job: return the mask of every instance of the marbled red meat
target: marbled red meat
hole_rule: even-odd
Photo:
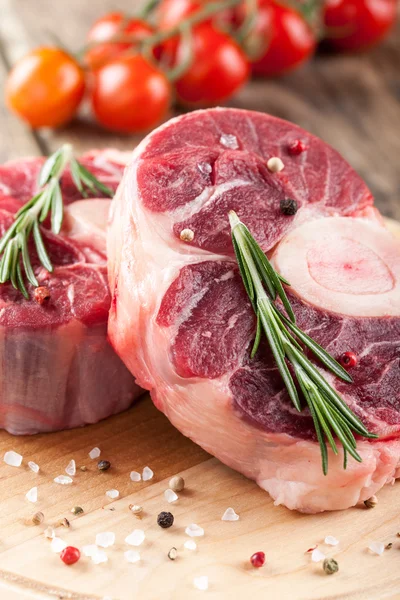
[[[137,149],[117,193],[108,240],[110,282],[113,299],[108,329],[112,343],[141,386],[149,389],[156,405],[185,434],[233,468],[256,480],[278,503],[307,512],[345,508],[365,499],[397,475],[400,450],[400,245],[384,227],[368,190],[360,178],[332,148],[294,125],[266,115],[231,109],[212,109],[176,118],[149,135]],[[342,466],[343,456],[329,453],[329,474],[322,475],[320,451],[308,409],[299,414],[290,401],[266,343],[262,343],[254,360],[249,358],[255,331],[255,319],[234,260],[227,212],[233,208],[247,225],[281,274],[291,282],[290,295],[299,324],[338,359],[349,350],[357,356],[353,384],[345,384],[324,371],[325,376],[379,439],[357,441],[362,463],[350,460],[346,472]],[[281,199],[294,199],[299,210],[292,217],[281,212]],[[284,170],[272,173],[266,164],[271,157],[282,158]],[[306,149],[299,155],[289,151],[292,141],[301,139]]]
[[[105,233],[110,199],[79,199],[71,184],[70,175],[63,176],[63,190],[66,204],[64,224],[59,236],[43,227],[43,237],[54,268],[51,275],[40,265],[32,243],[30,250],[34,270],[40,285],[48,288],[51,297],[40,304],[34,300],[34,288],[28,284],[30,299],[26,299],[9,284],[0,285],[0,426],[15,434],[29,434],[73,427],[95,422],[127,408],[139,392],[132,376],[114,352],[107,339],[107,323],[110,300],[107,278]],[[37,178],[43,159],[35,158],[9,162],[0,167],[0,234],[4,233],[13,220],[13,216],[36,190]],[[122,175],[125,156],[111,151],[95,152],[83,157],[82,162],[102,181],[115,189]]]

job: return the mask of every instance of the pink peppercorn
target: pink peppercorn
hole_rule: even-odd
[[[250,559],[251,564],[255,567],[258,568],[262,567],[265,563],[265,553],[260,551],[253,554]]]
[[[342,354],[340,358],[340,362],[344,367],[349,368],[356,366],[357,362],[357,357],[355,353],[350,351]]]
[[[288,146],[288,153],[293,156],[299,155],[300,154],[306,150],[307,148],[303,141],[302,141],[298,139],[291,142]]]
[[[75,548],[77,547],[68,546],[60,553],[60,557],[63,562],[68,565],[71,565],[75,563],[79,560],[81,555],[79,549]]]

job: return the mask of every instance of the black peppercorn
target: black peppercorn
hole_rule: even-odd
[[[172,513],[163,511],[158,515],[157,519],[157,523],[160,527],[164,528],[168,528],[172,526],[174,522],[174,517]]]
[[[297,202],[293,199],[287,198],[280,201],[280,209],[283,214],[288,216],[292,216],[296,214],[298,209],[298,207]]]
[[[100,460],[97,466],[100,471],[106,471],[111,467],[111,463],[107,460]]]

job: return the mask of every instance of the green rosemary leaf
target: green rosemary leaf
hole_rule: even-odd
[[[270,320],[270,315],[260,308],[260,319],[270,347],[281,375],[290,397],[294,405],[299,412],[301,412],[301,406],[297,390],[285,360],[284,353],[282,350],[282,343],[281,343],[274,327]]]
[[[344,457],[343,460],[343,469],[345,470],[347,469],[348,459],[348,454],[346,448],[343,448]]]
[[[51,228],[54,233],[57,234],[60,232],[62,226],[63,218],[63,201],[60,186],[57,180],[52,194],[51,201]]]
[[[253,246],[250,239],[250,243],[247,244],[250,246],[254,259],[259,269],[260,274],[261,278],[266,286],[270,295],[272,300],[276,300],[276,290],[271,280],[268,264],[265,260],[266,257],[259,246]]]
[[[280,313],[282,320],[313,353],[326,367],[338,377],[349,383],[353,382],[352,378],[344,368],[315,341],[311,338],[292,322],[288,319],[275,307],[275,310]]]
[[[17,229],[20,220],[16,220],[10,228],[6,232],[1,240],[0,245],[0,254],[3,253],[9,241],[14,235]]]
[[[10,274],[10,270],[12,262],[12,256],[13,248],[11,244],[9,244],[6,249],[2,258],[1,264],[0,275],[0,282],[3,283],[9,279]]]
[[[278,273],[277,274],[277,275],[281,282],[286,285],[290,287],[291,284],[282,276]]]
[[[31,284],[36,287],[39,285],[33,270],[30,259],[27,244],[27,240],[25,236],[21,233],[19,233],[19,245],[21,252],[24,268],[26,276]]]
[[[81,193],[83,197],[87,197],[88,195],[82,183],[80,176],[79,164],[77,160],[74,158],[72,158],[70,166],[71,171],[71,175],[75,185],[80,193]]]
[[[260,315],[259,311],[257,311],[257,322],[255,339],[251,353],[251,359],[253,359],[259,347],[261,339],[262,331]]]
[[[25,213],[34,205],[35,205],[40,198],[43,192],[41,191],[40,191],[30,200],[19,209],[15,216],[16,219]]]
[[[40,230],[40,227],[37,221],[35,221],[33,227],[33,235],[38,256],[41,263],[46,270],[53,273],[53,266],[47,253]]]
[[[52,205],[52,197],[54,188],[54,184],[50,183],[45,189],[42,194],[41,202],[42,206],[39,219],[42,224],[46,219],[48,215]]]
[[[17,266],[17,282],[18,288],[26,299],[29,299],[29,295],[25,286],[21,271],[20,261],[18,259]]]
[[[63,147],[59,149],[49,157],[47,159],[43,165],[39,175],[39,180],[38,182],[40,187],[44,187],[49,181],[53,175],[53,174],[57,169],[56,167],[60,165],[61,161],[61,156],[63,151]]]
[[[254,298],[254,289],[251,277],[249,271],[242,255],[242,252],[234,236],[233,235],[232,240],[237,262],[242,278],[246,291],[253,305],[254,310],[255,309]]]
[[[276,293],[279,296],[285,308],[290,319],[295,323],[295,315],[280,280],[265,254],[251,235],[247,227],[244,226],[246,240],[253,254],[253,258],[256,255],[262,263],[267,275],[269,282],[268,288],[270,285],[275,291],[273,298],[275,300]]]
[[[20,253],[18,247],[17,241],[15,239],[10,242],[10,246],[12,246],[12,261],[10,269],[10,280],[12,284],[15,289],[19,289],[18,282],[17,274],[17,270],[18,262],[20,257]]]
[[[88,170],[80,163],[77,160],[79,168],[79,174],[80,178],[85,185],[90,189],[99,191],[108,196],[112,198],[114,196],[114,192],[108,187],[101,182]]]

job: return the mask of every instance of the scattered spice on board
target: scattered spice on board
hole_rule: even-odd
[[[38,498],[38,488],[36,487],[32,487],[26,494],[26,496],[25,496],[28,501],[32,503],[36,503]]]
[[[141,557],[139,552],[135,550],[129,550],[125,552],[124,551],[124,556],[127,562],[131,563],[135,563],[141,560]]]
[[[106,491],[106,496],[110,498],[111,499],[115,499],[119,497],[120,493],[119,491],[115,489],[111,489],[111,490]]]
[[[202,591],[204,591],[208,590],[209,583],[208,578],[207,576],[201,576],[199,577],[195,577],[193,580],[194,587]]]
[[[76,548],[76,547],[68,546],[62,550],[60,554],[60,558],[66,565],[70,565],[75,564],[79,560],[81,555],[79,549]]]
[[[70,476],[75,476],[76,472],[76,465],[75,460],[71,459],[65,470],[66,474]]]
[[[178,552],[176,547],[172,547],[169,551],[168,554],[168,558],[171,560],[175,560],[177,558]]]
[[[311,556],[312,563],[313,562],[319,562],[325,559],[326,557],[324,553],[317,548],[316,548],[312,551]]]
[[[78,506],[74,506],[71,510],[71,513],[75,515],[79,515],[83,513],[84,513],[84,511],[82,507]]]
[[[180,476],[175,476],[170,479],[169,484],[169,488],[175,492],[182,492],[185,486],[185,482],[184,479]]]
[[[43,512],[39,511],[40,512],[37,512],[27,520],[27,524],[31,525],[35,525],[35,526],[39,525],[43,522],[44,518],[44,516]]]
[[[334,559],[332,558],[328,558],[324,560],[323,565],[323,569],[326,574],[331,575],[337,572],[338,572],[339,568],[338,562]]]
[[[56,527],[64,527],[68,528],[70,527],[70,523],[68,519],[64,517],[58,523],[57,521]]]
[[[174,521],[174,517],[172,513],[163,511],[164,512],[159,513],[158,517],[157,518],[157,523],[160,527],[165,529],[170,527],[173,525]]]
[[[97,465],[98,470],[103,472],[109,470],[111,466],[111,465],[110,461],[106,460],[100,460]]]
[[[278,157],[271,157],[267,162],[267,167],[269,171],[273,173],[277,173],[283,170],[284,168],[284,164],[282,160]]]
[[[195,541],[193,540],[187,540],[184,544],[184,546],[185,548],[193,551],[197,549],[197,545]]]
[[[386,550],[390,550],[393,546],[393,543],[391,542],[389,542],[385,547]]]
[[[240,518],[233,508],[230,507],[226,509],[226,510],[222,516],[221,519],[223,521],[236,521]]]
[[[151,480],[154,476],[154,473],[150,467],[146,466],[147,467],[144,467],[142,474],[142,479],[143,481],[147,481]]]
[[[167,502],[172,503],[177,501],[178,499],[178,497],[176,493],[171,489],[167,489],[164,493],[164,497]]]
[[[89,457],[92,459],[95,459],[99,457],[101,453],[100,449],[98,447],[94,447],[89,453]]]
[[[22,463],[23,457],[18,453],[14,451],[7,451],[4,456],[4,461],[7,465],[16,467],[20,467]]]
[[[31,461],[29,461],[28,464],[29,469],[34,472],[37,473],[39,472],[40,468],[35,462]]]
[[[143,507],[139,505],[130,504],[129,507],[129,509],[135,516],[139,517],[143,511]]]
[[[84,465],[83,464],[80,468],[80,469],[82,472],[86,472],[87,471],[87,467]]]
[[[55,478],[54,477],[54,482],[62,485],[66,485],[74,483],[72,478],[68,476],[61,475]]]
[[[130,477],[131,481],[136,482],[142,481],[141,480],[141,474],[139,472],[133,471],[130,473]]]
[[[250,561],[253,567],[257,568],[261,568],[265,564],[266,560],[265,553],[261,551],[259,551],[255,553],[250,557]]]
[[[373,508],[377,505],[378,501],[377,497],[374,495],[368,499],[364,501],[364,505],[369,509]]]
[[[333,536],[326,536],[324,542],[328,545],[335,546],[339,544],[339,540],[337,539]]]
[[[283,214],[287,216],[293,216],[297,213],[298,209],[298,206],[296,200],[289,198],[285,198],[287,199],[282,199],[280,202],[280,209],[282,213]]]
[[[137,546],[141,545],[146,537],[144,531],[139,529],[136,529],[130,534],[125,538],[125,542],[130,545]]]
[[[98,533],[96,536],[95,544],[100,547],[105,548],[107,548],[115,544],[115,534],[112,532],[105,532],[103,533]]]
[[[55,536],[55,532],[53,528],[54,527],[49,526],[45,529],[44,534],[47,539],[53,539]]]
[[[368,547],[369,550],[373,553],[378,555],[382,555],[385,549],[385,544],[381,542],[371,542]]]

